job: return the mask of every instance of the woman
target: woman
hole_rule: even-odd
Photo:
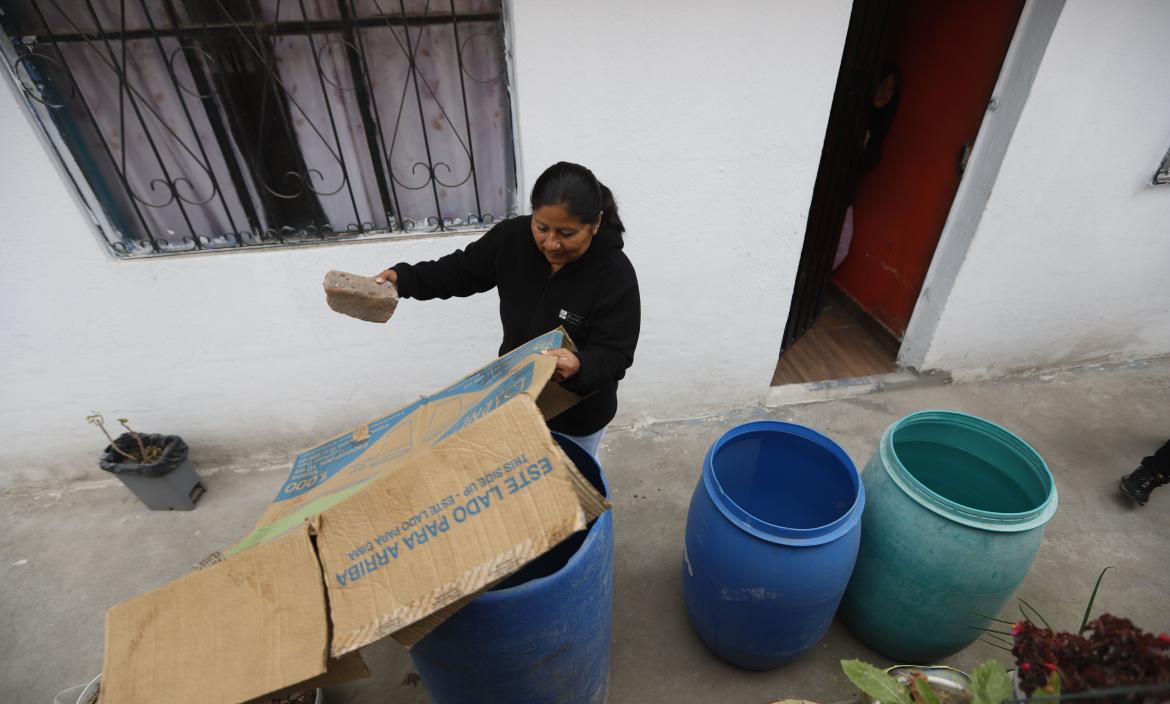
[[[578,347],[577,354],[562,348],[544,353],[557,356],[554,379],[584,400],[549,422],[550,428],[570,437],[595,457],[606,427],[616,414],[618,383],[632,363],[640,328],[640,300],[635,270],[622,250],[624,229],[612,193],[586,167],[562,161],[548,168],[536,181],[531,196],[532,215],[513,218],[500,223],[466,248],[436,260],[412,264],[400,263],[378,275],[378,282],[392,281],[401,297],[423,300],[471,295],[498,288],[503,336],[500,353],[504,353],[549,330],[564,326]]]

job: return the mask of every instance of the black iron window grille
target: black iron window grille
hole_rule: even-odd
[[[72,179],[110,249],[121,258],[210,250],[316,243],[484,227],[514,210],[516,195],[515,161],[500,0],[0,0],[0,26],[7,37],[2,48],[13,78]]]

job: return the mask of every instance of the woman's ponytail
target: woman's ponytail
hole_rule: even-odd
[[[598,185],[600,189],[602,198],[602,204],[601,208],[602,214],[602,226],[615,229],[619,232],[625,232],[625,227],[620,218],[617,205],[613,195],[610,189],[598,180]]]

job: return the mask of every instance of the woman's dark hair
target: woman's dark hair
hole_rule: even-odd
[[[602,214],[601,226],[624,232],[625,228],[618,214],[618,208],[611,191],[586,167],[571,162],[558,162],[544,171],[534,184],[530,201],[533,210],[546,206],[560,206],[574,217],[585,223],[592,223]]]
[[[876,167],[881,160],[883,144],[899,106],[902,92],[902,75],[899,65],[887,61],[879,74],[870,93],[871,103],[876,97],[877,90],[886,79],[892,76],[894,80],[893,92],[888,103],[882,107],[871,107],[868,122],[869,138],[863,148],[860,164],[862,174],[867,173]]]

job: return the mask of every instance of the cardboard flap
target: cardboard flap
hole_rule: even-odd
[[[320,568],[307,526],[249,551],[245,559],[231,558],[190,574],[159,589],[114,606],[107,612],[105,661],[103,667],[102,700],[122,704],[155,704],[166,701],[217,702],[235,704],[322,675],[327,671],[328,635],[325,595]]]
[[[485,591],[489,590],[494,584],[486,585],[479,591],[466,595],[431,614],[391,634],[392,638],[405,648],[411,648],[436,628]]]
[[[247,704],[271,704],[272,700],[290,696],[310,690],[325,688],[359,679],[370,677],[370,672],[359,652],[353,652],[336,659],[328,659],[327,670],[324,674],[306,681],[297,683],[275,691],[267,693]]]
[[[581,401],[582,397],[563,388],[559,383],[549,380],[535,397],[537,405],[540,409],[545,420],[551,420]],[[576,353],[578,348],[563,326],[549,334],[561,336],[561,347]]]
[[[537,398],[537,403],[546,421],[554,418],[578,403],[581,397],[563,388],[560,384],[550,381],[544,387]]]
[[[227,551],[230,556],[274,538],[353,495],[378,478],[390,474],[415,454],[425,451],[521,393],[536,398],[547,420],[579,402],[579,397],[551,382],[556,360],[541,355],[542,351],[557,347],[576,348],[563,330],[557,329],[532,340],[451,385],[408,406],[299,454],[280,492],[261,517],[254,532]]]
[[[550,435],[533,400],[522,394],[431,449],[409,459],[391,476],[377,480],[356,495],[324,512],[319,518],[317,545],[328,591],[333,627],[332,653],[335,658],[402,629],[502,579],[580,529],[609,506],[607,502],[577,470]]]

